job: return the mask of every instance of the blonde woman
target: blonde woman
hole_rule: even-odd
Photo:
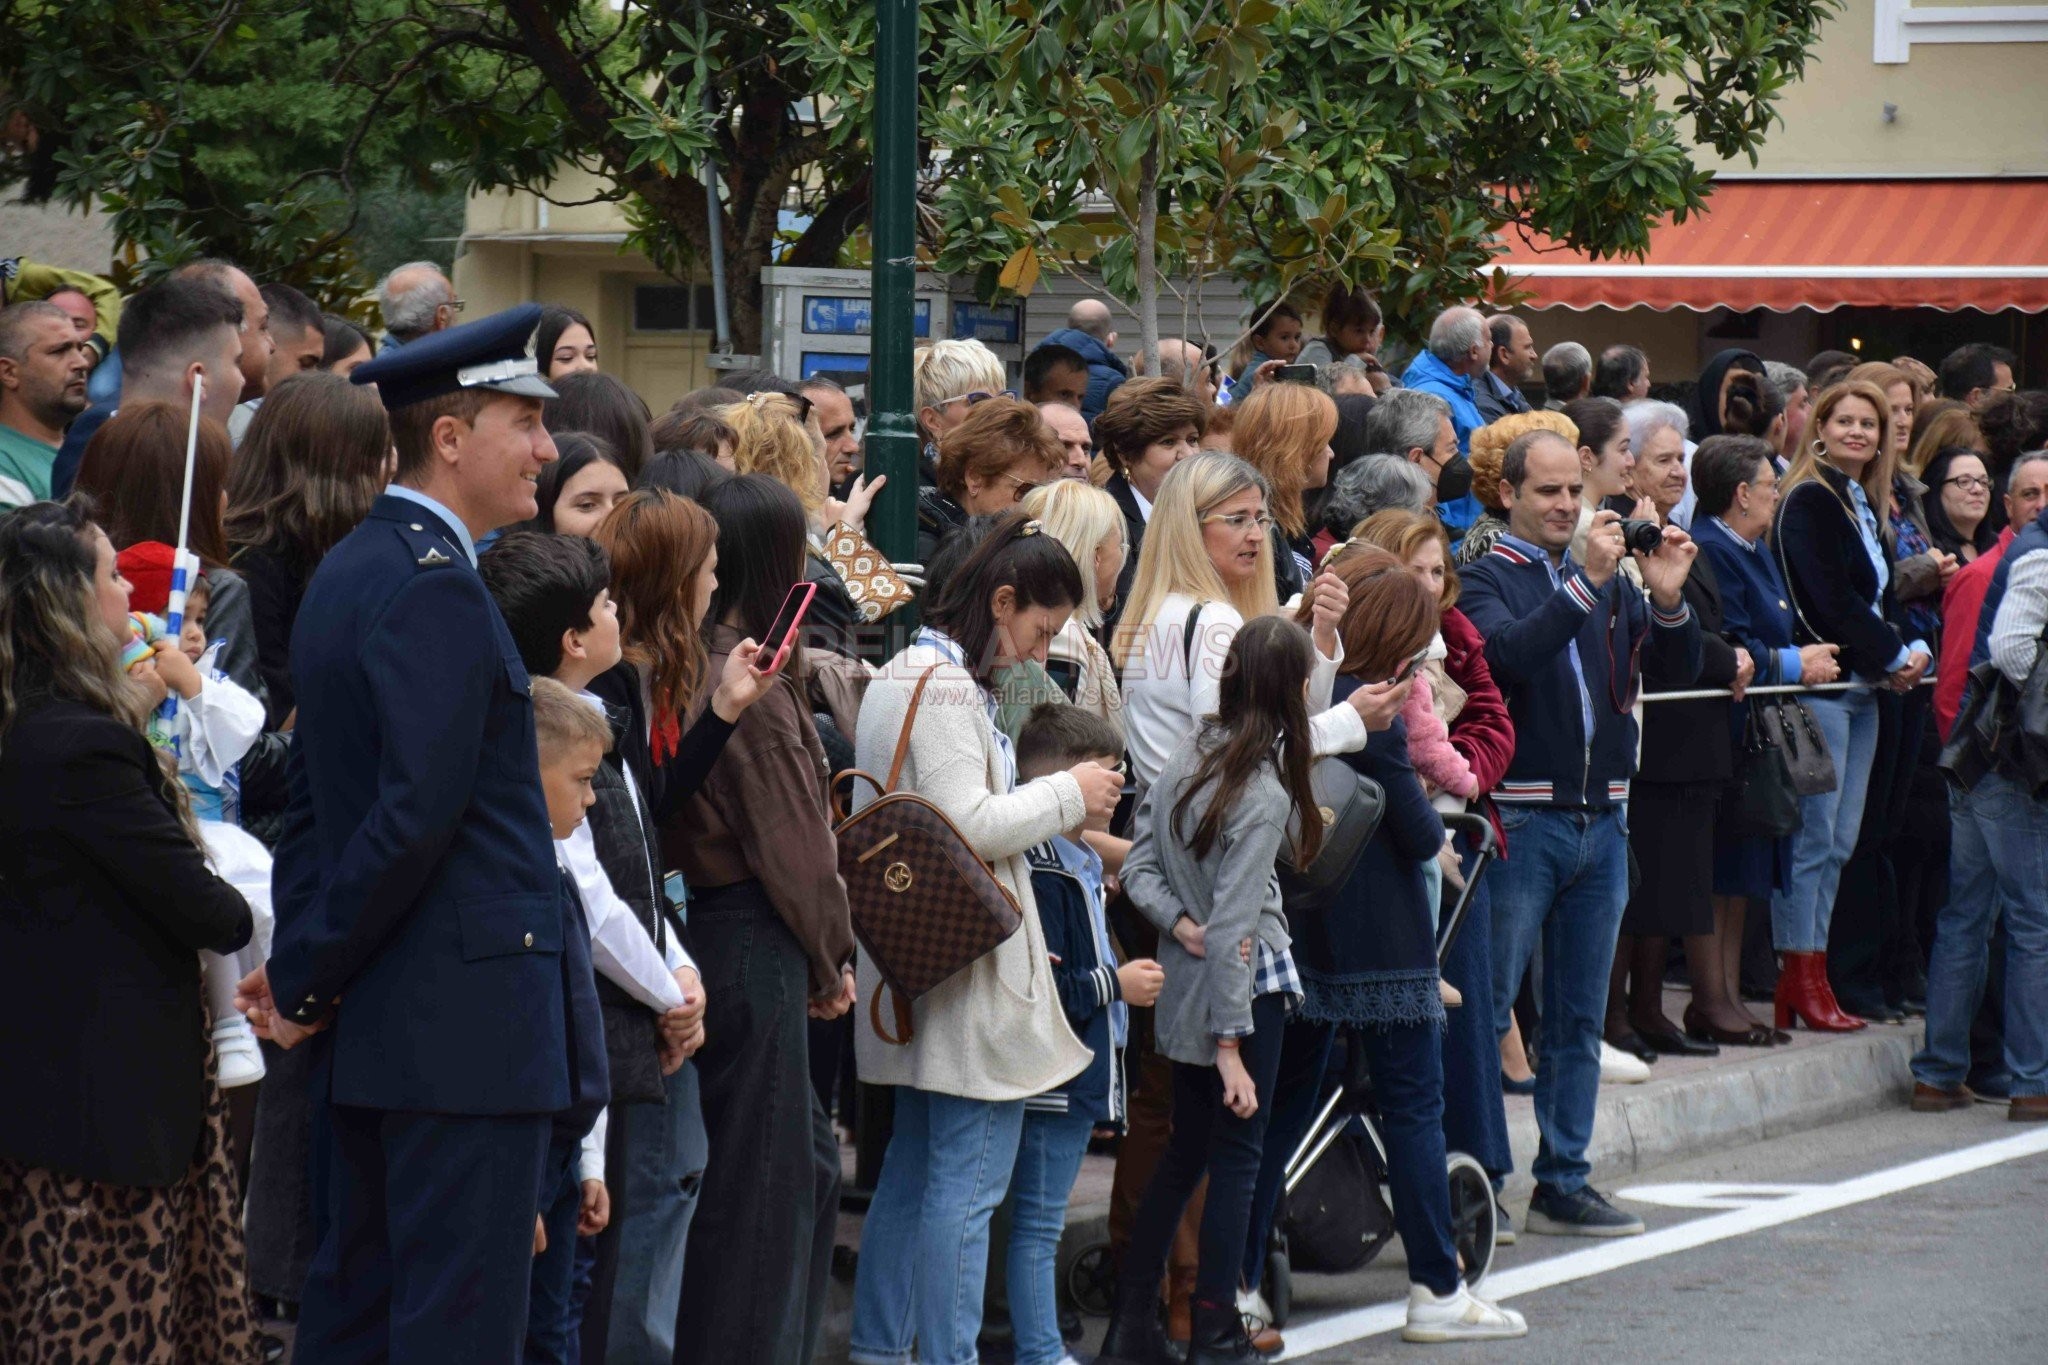
[[[1126,733],[1133,776],[1141,789],[1157,776],[1171,751],[1218,705],[1220,678],[1231,640],[1245,621],[1278,613],[1267,483],[1257,470],[1237,456],[1205,451],[1176,465],[1160,485],[1133,587],[1112,651],[1122,667]],[[1310,696],[1318,754],[1356,751],[1370,729],[1385,728],[1405,701],[1405,687],[1360,688],[1347,703],[1332,707],[1330,698],[1343,648],[1335,630],[1348,600],[1340,579],[1325,572],[1306,589],[1317,652]]]
[[[1303,496],[1326,485],[1334,453],[1330,444],[1338,426],[1338,410],[1333,400],[1319,389],[1303,384],[1272,383],[1258,387],[1236,412],[1232,449],[1263,476],[1268,486],[1277,597],[1284,602],[1295,598],[1312,575],[1315,555]]]
[[[758,392],[743,401],[716,409],[716,416],[730,427],[734,435],[733,461],[737,474],[764,474],[791,488],[804,508],[807,524],[806,580],[818,584],[818,591],[805,617],[804,643],[850,657],[857,654],[855,631],[861,615],[843,577],[823,553],[830,532],[839,525],[863,535],[865,515],[886,479],[878,478],[871,484],[857,477],[845,503],[829,497],[823,439],[797,399],[775,392]]]
[[[1128,551],[1123,513],[1112,495],[1078,480],[1063,479],[1037,488],[1024,499],[1025,510],[1044,525],[1044,532],[1065,546],[1079,569],[1084,589],[1080,603],[1050,644],[1046,671],[1075,704],[1110,721],[1123,731],[1122,697],[1111,661],[1096,634],[1116,600],[1118,582]]]
[[[1917,686],[1933,657],[1925,641],[1901,635],[1885,515],[1899,452],[1890,432],[1888,395],[1874,384],[1843,382],[1821,393],[1808,424],[1809,442],[1785,474],[1771,539],[1783,570],[1799,643],[1836,643],[1844,673],[1906,693]],[[1839,779],[1834,791],[1804,798],[1785,887],[1772,900],[1773,938],[1783,961],[1776,1002],[1776,1025],[1788,1029],[1794,1017],[1823,1032],[1861,1029],[1865,1022],[1842,1010],[1825,970],[1828,930],[1842,870],[1855,846],[1879,739],[1879,704],[1872,689],[1803,697],[1825,738]]]

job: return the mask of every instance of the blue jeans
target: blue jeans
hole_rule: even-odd
[[[1024,1101],[990,1102],[904,1087],[896,1087],[893,1131],[863,1230],[854,1296],[850,1358],[854,1365],[901,1365],[916,1356],[921,1365],[975,1365],[985,1283],[991,1215],[1003,1200],[1016,1161],[1024,1117]]]
[[[1393,1212],[1406,1255],[1410,1282],[1424,1285],[1440,1297],[1454,1292],[1462,1279],[1452,1238],[1444,1125],[1443,1039],[1434,1025],[1410,1025],[1385,1029],[1367,1028],[1353,1033],[1354,1040],[1367,1049],[1381,1135],[1386,1145]]]
[[[687,1063],[665,1080],[665,1102],[624,1105],[611,1121],[625,1124],[618,1168],[608,1171],[618,1218],[616,1261],[605,1339],[606,1365],[635,1365],[647,1361],[669,1361],[674,1354],[677,1312],[684,1270],[686,1241],[697,1204],[708,1152],[695,1065]]]
[[[1448,1011],[1441,1052],[1444,1077],[1444,1137],[1447,1148],[1472,1155],[1493,1178],[1502,1178],[1513,1169],[1499,1077],[1499,1034],[1494,1030],[1491,886],[1502,874],[1491,866],[1471,891],[1472,903],[1462,927],[1442,963],[1443,978],[1465,997],[1465,1006]],[[1477,857],[1468,852],[1461,859],[1469,883]]]
[[[1963,1083],[1970,1065],[1970,1026],[1983,991],[1992,928],[2002,911],[2007,923],[2005,1057],[2014,1096],[2048,1094],[2048,802],[2037,800],[1995,772],[1970,793],[1952,793],[1951,893],[1938,921],[1930,964],[1926,1044],[1911,1064],[1916,1080],[1945,1088]]]
[[[1857,845],[1870,774],[1880,733],[1877,700],[1869,691],[1853,690],[1835,694],[1815,694],[1802,698],[1823,735],[1834,761],[1837,780],[1835,791],[1801,799],[1802,828],[1791,837],[1791,857],[1786,889],[1776,893],[1771,901],[1774,945],[1779,952],[1825,952],[1836,893],[1843,869]]]
[[[1055,1365],[1067,1355],[1059,1326],[1056,1291],[1056,1263],[1070,1197],[1094,1125],[1089,1116],[1026,1111],[1010,1190],[1011,1226],[1007,1263],[1007,1297],[1014,1334],[1016,1365]]]
[[[1492,1006],[1496,1020],[1505,1020],[1539,941],[1543,951],[1540,997],[1543,1031],[1536,1071],[1535,1109],[1541,1140],[1531,1172],[1537,1182],[1564,1194],[1586,1185],[1591,1166],[1584,1157],[1592,1134],[1610,970],[1628,892],[1626,812],[1621,807],[1581,810],[1503,804],[1500,809],[1510,854],[1490,876],[1494,959]]]

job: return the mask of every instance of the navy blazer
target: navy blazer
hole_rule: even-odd
[[[1872,680],[1886,675],[1906,643],[1892,624],[1898,613],[1894,592],[1896,570],[1889,574],[1880,595],[1876,570],[1865,546],[1849,494],[1847,475],[1821,464],[1818,478],[1799,484],[1782,496],[1776,514],[1771,541],[1784,566],[1788,597],[1806,622],[1795,630],[1803,642],[1836,642],[1844,672]],[[1882,529],[1885,509],[1874,508]]]
[[[327,554],[309,584],[292,633],[291,670],[299,711],[290,808],[273,875],[276,928],[268,976],[281,1013],[305,1023],[333,1014],[330,1096],[334,1104],[467,1115],[550,1113],[571,1105],[570,1019],[562,957],[570,934],[587,933],[562,891],[539,774],[530,684],[513,639],[452,528],[417,502],[379,496],[366,521]]]
[[[1788,674],[1782,650],[1796,647],[1794,614],[1771,546],[1760,542],[1755,549],[1748,548],[1723,526],[1718,517],[1696,516],[1691,533],[1704,559],[1711,563],[1720,592],[1722,633],[1749,650],[1757,665],[1753,686],[1793,684],[1800,680],[1797,671]]]

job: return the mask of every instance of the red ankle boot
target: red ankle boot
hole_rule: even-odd
[[[1778,1029],[1790,1029],[1795,1018],[1809,1030],[1823,1032],[1851,1032],[1865,1028],[1865,1021],[1845,1013],[1834,998],[1826,978],[1824,953],[1815,952],[1786,952],[1781,955],[1782,964],[1775,1000],[1775,1022]]]

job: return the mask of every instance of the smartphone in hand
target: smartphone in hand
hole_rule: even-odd
[[[761,654],[754,667],[762,674],[772,674],[779,670],[786,661],[797,640],[797,633],[803,618],[816,593],[816,583],[800,582],[790,589],[761,642]]]

